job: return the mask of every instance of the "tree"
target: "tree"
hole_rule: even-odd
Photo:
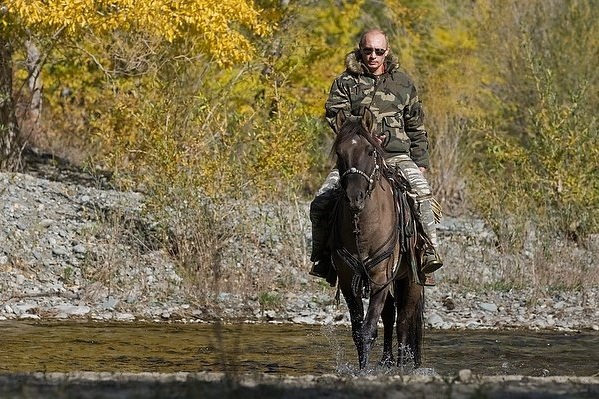
[[[75,43],[85,35],[109,35],[117,31],[143,32],[147,36],[169,42],[175,42],[184,38],[195,37],[194,46],[191,51],[203,55],[219,66],[228,66],[250,60],[255,51],[253,37],[266,35],[273,27],[262,20],[260,10],[256,9],[250,0],[196,0],[185,2],[174,0],[160,0],[149,2],[137,2],[129,0],[114,0],[110,1],[84,0],[75,2],[30,0],[8,0],[0,4],[0,170],[14,170],[20,167],[19,156],[25,141],[21,134],[16,112],[16,95],[13,91],[14,65],[13,58],[17,49],[25,48],[26,42],[32,39],[49,41],[51,47]],[[44,55],[39,55],[33,65],[29,65],[29,78],[39,73],[39,68],[44,59]]]
[[[12,96],[12,73],[13,69],[12,62],[12,46],[8,37],[8,33],[3,24],[0,34],[0,169],[12,169],[15,165],[11,164],[16,145],[18,134],[15,112]],[[3,19],[6,12],[6,6],[2,5],[0,10]]]

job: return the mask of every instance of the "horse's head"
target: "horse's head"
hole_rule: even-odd
[[[381,148],[379,142],[373,137],[373,132],[376,121],[374,114],[367,108],[363,108],[360,116],[346,116],[342,111],[337,114],[335,126],[336,137],[331,151],[336,154],[341,186],[349,203],[349,207],[352,212],[359,212],[364,208],[366,200],[370,195],[380,174],[382,163]]]

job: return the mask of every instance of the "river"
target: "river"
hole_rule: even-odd
[[[164,373],[181,372],[270,373],[285,375],[324,374],[352,374],[355,370],[357,360],[349,329],[345,326],[322,326],[287,324],[169,324],[155,323],[37,322],[3,321],[0,325],[0,371],[12,373],[29,372],[63,372],[82,371],[105,372],[157,372]],[[540,332],[519,330],[501,331],[484,330],[442,331],[426,331],[424,346],[423,371],[427,373],[452,376],[464,369],[470,369],[479,375],[572,376],[597,376],[599,372],[599,332]],[[374,360],[381,355],[382,331],[373,352]]]

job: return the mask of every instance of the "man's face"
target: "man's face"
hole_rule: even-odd
[[[364,63],[372,74],[377,75],[384,73],[384,62],[388,53],[386,38],[383,34],[374,32],[366,35],[360,46],[360,51],[363,63]]]

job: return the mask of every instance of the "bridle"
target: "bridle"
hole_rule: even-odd
[[[366,194],[369,197],[374,189],[374,185],[380,174],[378,174],[380,167],[377,161],[378,153],[376,150],[373,153],[374,167],[370,175],[361,170],[357,169],[356,167],[352,167],[345,171],[340,177],[340,181],[344,179],[347,176],[351,174],[357,174],[365,178],[368,182],[368,188]]]
[[[368,273],[370,269],[384,260],[392,256],[398,239],[398,229],[393,229],[391,233],[379,248],[375,252],[374,256],[365,259],[361,256],[359,243],[361,231],[360,228],[360,211],[353,213],[353,223],[354,227],[353,234],[357,251],[357,256],[352,255],[346,248],[342,246],[337,249],[337,253],[354,272],[354,276],[352,280],[352,288],[356,294],[362,285],[363,277],[379,287],[377,291],[383,289],[391,283],[395,278],[399,270],[399,263],[401,260],[401,251],[398,259],[393,261],[393,265],[390,276],[386,282],[382,284],[378,284],[374,283]],[[356,167],[352,167],[345,171],[340,177],[340,181],[347,176],[353,174],[357,174],[365,178],[369,185],[365,196],[370,197],[380,176],[381,167],[378,162],[379,152],[375,150],[373,153],[374,166],[370,175]],[[400,210],[396,208],[395,215],[399,224]],[[335,241],[339,243],[338,231],[334,232]]]

